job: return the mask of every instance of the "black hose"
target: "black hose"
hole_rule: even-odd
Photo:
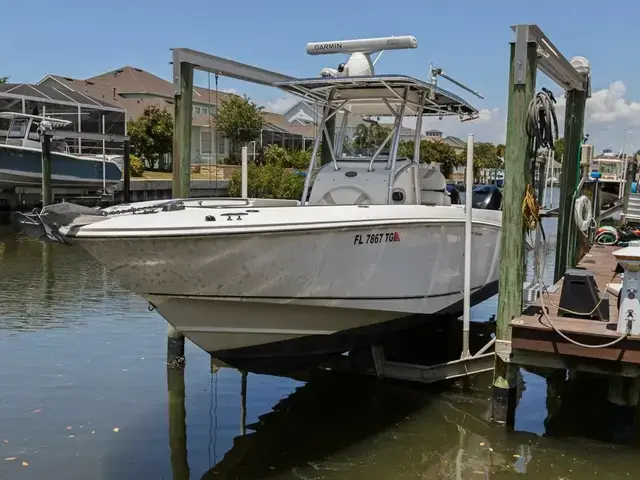
[[[542,91],[538,93],[530,103],[527,111],[528,120],[526,126],[527,134],[533,142],[531,156],[535,158],[536,151],[541,148],[554,149],[554,140],[558,138],[558,124],[555,109],[556,100],[552,92],[546,88],[542,88]]]

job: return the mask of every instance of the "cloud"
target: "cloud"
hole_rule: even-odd
[[[283,113],[302,99],[293,95],[286,95],[263,103],[263,105],[267,111],[278,113]]]
[[[233,88],[224,88],[219,90],[221,91],[221,92],[238,95],[242,95],[239,91]]]
[[[626,123],[635,126],[640,126],[640,102],[625,99],[626,87],[622,80],[618,80],[613,82],[606,88],[592,92],[592,96],[587,100],[586,123],[594,125],[601,125],[612,124],[617,122]],[[558,100],[558,110],[562,109],[562,114],[564,118],[564,108],[566,105],[566,99],[563,94]]]
[[[585,116],[585,133],[590,133],[590,140],[599,150],[608,147],[619,148],[624,140],[626,144],[626,149],[630,151],[640,149],[640,144],[638,135],[640,124],[640,102],[632,100],[626,98],[627,89],[623,81],[617,80],[610,83],[608,87],[593,91],[591,97],[587,101]],[[557,100],[556,110],[562,135],[562,131],[564,124],[566,101],[564,93],[556,94]],[[625,129],[629,130],[627,138],[623,140]]]

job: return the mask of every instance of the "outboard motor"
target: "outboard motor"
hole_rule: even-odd
[[[501,208],[502,198],[502,194],[498,187],[494,185],[482,185],[474,188],[472,195],[472,207],[481,209],[500,210]]]
[[[456,205],[461,204],[461,198],[459,189],[453,184],[447,184],[447,190],[450,196],[452,205]]]

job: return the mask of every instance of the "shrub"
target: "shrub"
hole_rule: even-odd
[[[290,166],[291,168],[300,169],[306,169],[308,168],[311,156],[311,151],[294,150],[294,151],[289,152]]]
[[[276,145],[269,145],[264,150],[264,164],[278,165],[284,168],[307,169],[311,156],[311,152],[298,150],[288,151],[281,147]]]
[[[130,166],[129,164],[130,175],[133,177],[142,177],[145,170],[145,166],[143,161],[138,157],[134,155],[130,155]]]
[[[268,163],[266,165],[258,166],[250,163],[248,170],[248,196],[252,198],[293,199],[298,200],[301,198],[304,185],[304,177],[288,170],[280,165]],[[235,171],[229,183],[228,195],[232,197],[241,197],[241,171]]]
[[[286,150],[281,147],[277,145],[268,145],[264,150],[264,163],[267,165],[273,165],[280,166],[285,168],[288,167],[288,156]]]

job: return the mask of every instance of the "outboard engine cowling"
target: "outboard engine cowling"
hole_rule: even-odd
[[[501,208],[502,198],[502,194],[498,187],[494,185],[482,185],[475,188],[472,193],[472,207],[481,209],[500,210]]]

